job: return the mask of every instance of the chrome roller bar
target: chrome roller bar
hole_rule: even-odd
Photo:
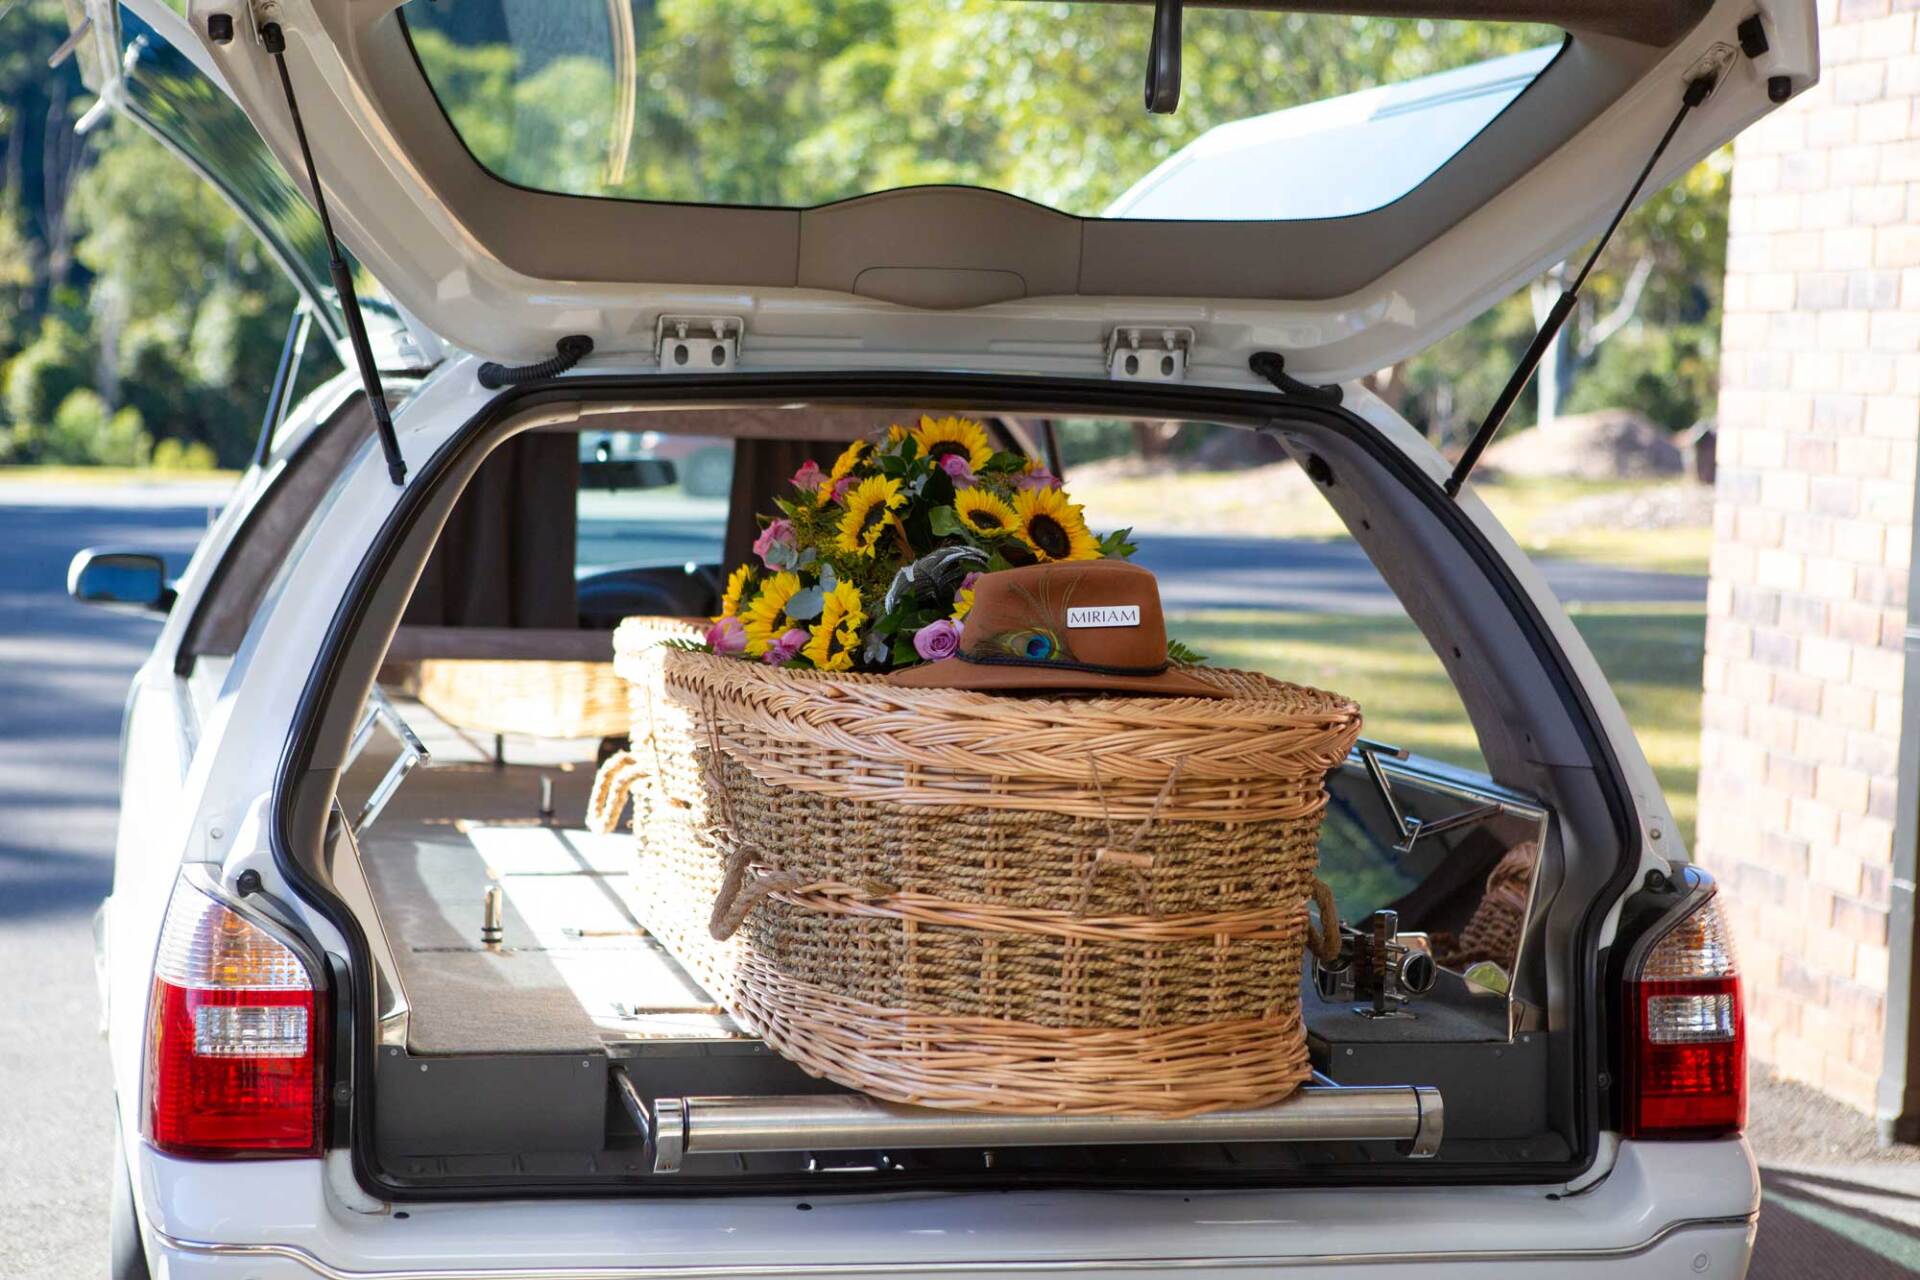
[[[1443,1135],[1443,1101],[1438,1089],[1424,1086],[1343,1087],[1305,1086],[1283,1102],[1255,1109],[1217,1111],[1184,1118],[1117,1116],[1023,1116],[972,1114],[894,1104],[855,1094],[752,1097],[661,1097],[653,1106],[655,1173],[677,1172],[688,1156],[756,1153],[1142,1144],[1382,1141],[1399,1143],[1408,1158],[1429,1158],[1437,1152]]]

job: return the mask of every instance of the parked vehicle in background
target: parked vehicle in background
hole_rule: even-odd
[[[970,80],[980,61],[960,52],[915,71],[914,90],[938,89],[944,109],[896,115],[885,94],[837,126],[873,140],[912,181],[943,182],[959,156],[1012,147],[1004,188],[908,185],[810,135],[760,165],[729,169],[715,152],[738,137],[703,95],[706,51],[743,54],[787,38],[806,83],[768,91],[840,93],[879,59],[792,14],[743,24],[711,6],[87,0],[87,75],[257,217],[234,166],[304,173],[308,152],[357,266],[391,299],[394,342],[352,341],[351,275],[295,272],[357,366],[289,410],[176,582],[134,551],[75,559],[74,595],[167,613],[129,700],[115,882],[99,919],[104,999],[124,1174],[114,1207],[115,1275],[664,1277],[1308,1269],[1326,1275],[1742,1275],[1760,1190],[1741,1135],[1745,1080],[1737,973],[1710,878],[1689,864],[1670,811],[1612,692],[1559,604],[1458,472],[1358,379],[1432,343],[1606,226],[1650,166],[1662,183],[1817,77],[1812,4],[1623,0],[1509,34],[1498,70],[1419,65],[1417,106],[1453,124],[1426,148],[1391,147],[1368,177],[1333,180],[1311,213],[1155,205],[1180,129],[1137,111],[1133,79],[1097,86],[1154,147],[1051,136],[1045,93],[1080,84],[1061,48],[1145,67],[1146,13],[1118,6],[895,1],[895,24],[957,22],[955,50],[990,49],[1018,72]],[[1059,419],[1174,422],[1272,433],[1357,541],[1421,638],[1456,703],[1462,757],[1453,763],[1367,741],[1332,778],[1320,856],[1351,920],[1428,959],[1432,990],[1388,994],[1321,971],[1302,989],[1320,1080],[1272,1113],[1088,1125],[873,1110],[801,1073],[721,1011],[620,909],[622,840],[585,832],[578,815],[604,739],[625,709],[593,681],[628,615],[717,613],[723,576],[800,463],[920,412],[960,413],[989,424],[997,449],[1039,455]],[[1200,8],[1186,14],[1185,107],[1199,117],[1241,50],[1343,36],[1347,18]],[[1124,218],[1067,173],[1077,156],[1138,171],[1104,176],[1133,187]],[[1559,10],[1529,3],[1429,3],[1442,17],[1531,22]],[[1337,106],[1372,139],[1400,106],[1391,88]],[[217,146],[169,123],[243,110]],[[563,668],[575,682],[561,704],[524,695]],[[1501,876],[1508,904],[1498,943],[1482,912]]]

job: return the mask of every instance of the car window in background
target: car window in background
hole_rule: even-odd
[[[1153,13],[1151,5],[990,0],[875,0],[829,7],[795,6],[780,0],[409,0],[400,11],[424,74],[474,158],[505,182],[573,195],[802,208],[911,185],[954,184],[998,189],[1079,216],[1093,216],[1209,130],[1239,122],[1255,133],[1334,129],[1336,134],[1310,154],[1328,165],[1244,185],[1232,203],[1202,202],[1181,218],[1276,219],[1357,214],[1398,199],[1434,173],[1529,85],[1564,41],[1555,27],[1188,7],[1183,23],[1184,95],[1174,115],[1143,113],[1139,94]],[[1421,78],[1532,50],[1481,84],[1420,87]],[[1272,113],[1321,102],[1315,119],[1271,122]],[[1409,115],[1397,126],[1342,140],[1338,131]],[[1319,193],[1307,208],[1296,202],[1297,186]]]
[[[301,293],[314,304],[316,324],[329,347],[344,342],[344,325],[330,279],[327,249],[318,217],[237,105],[160,31],[133,12],[122,7],[120,82],[125,110],[155,132],[228,200],[260,237]],[[377,282],[363,271],[355,271],[356,286],[376,358],[384,369],[418,364],[398,313],[383,297]],[[308,380],[296,385],[301,395],[332,371],[308,353]]]
[[[722,560],[733,468],[733,443],[730,439],[651,432],[586,432],[580,434],[581,480],[579,489],[576,576],[584,577],[614,569],[718,564]]]

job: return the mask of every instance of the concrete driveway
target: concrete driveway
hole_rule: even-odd
[[[109,1084],[98,1037],[89,921],[111,878],[119,722],[127,681],[153,639],[155,622],[72,605],[63,594],[66,564],[78,546],[113,544],[158,550],[182,566],[219,494],[202,488],[72,489],[0,484],[0,880],[0,1263],[0,1277],[65,1279],[99,1272],[111,1124]],[[1812,1095],[1774,1087],[1756,1094],[1756,1122],[1770,1193],[1753,1275],[1771,1280],[1833,1276],[1861,1280],[1910,1275],[1920,1262],[1920,1187],[1913,1166],[1891,1167],[1858,1146],[1865,1121]],[[1184,581],[1177,607],[1371,608],[1372,593],[1357,562],[1336,544],[1295,544],[1319,586],[1261,591],[1249,580],[1246,539],[1156,538],[1149,561]],[[1566,566],[1555,586],[1604,599],[1697,599],[1697,580],[1638,582],[1625,571]],[[1854,1135],[1845,1149],[1827,1149],[1842,1128]],[[1296,554],[1266,541],[1262,557]],[[1818,1113],[1796,1129],[1793,1117]]]

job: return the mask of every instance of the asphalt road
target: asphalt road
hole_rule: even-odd
[[[219,495],[209,490],[0,486],[0,1147],[0,1275],[14,1280],[99,1273],[111,1122],[108,1081],[98,1033],[89,918],[109,886],[117,784],[117,738],[127,681],[153,640],[154,621],[73,605],[64,594],[65,566],[79,546],[113,544],[161,551],[182,566]],[[1169,607],[1306,608],[1371,613],[1393,604],[1351,545],[1165,536],[1152,539],[1143,560],[1165,576]],[[1549,579],[1568,596],[1589,599],[1702,599],[1702,581],[1560,563],[1548,567]],[[1271,575],[1282,562],[1290,570],[1283,580]]]
[[[118,732],[129,678],[152,643],[156,622],[71,604],[63,591],[68,560],[79,546],[118,544],[161,551],[181,567],[206,524],[205,492],[191,494],[46,490],[0,491],[0,1277],[72,1277],[100,1274],[111,1125],[109,1083],[99,1036],[90,919],[110,885],[116,809]]]

